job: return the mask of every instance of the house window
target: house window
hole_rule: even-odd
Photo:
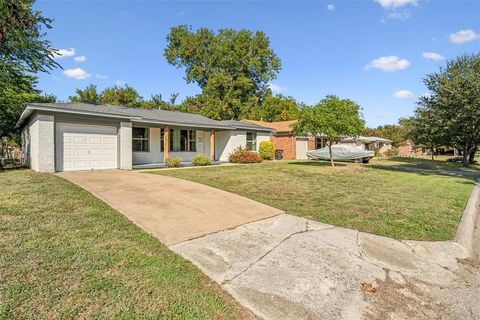
[[[149,150],[149,129],[147,128],[141,128],[135,127],[133,128],[132,129],[132,150],[138,152],[148,152]]]
[[[256,151],[256,136],[257,136],[256,132],[247,132],[246,135],[246,149],[252,151]]]
[[[170,129],[169,151],[178,152],[196,152],[196,130],[174,129]]]
[[[194,130],[189,130],[188,137],[188,148],[190,152],[195,152],[196,150],[196,131]]]
[[[324,147],[325,147],[325,143],[323,138],[317,137],[316,138],[316,149],[320,149]]]

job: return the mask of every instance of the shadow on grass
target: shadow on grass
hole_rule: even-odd
[[[306,160],[304,161],[287,162],[289,163],[287,164],[296,165],[312,166],[323,167],[331,167],[331,165],[330,161],[316,160]],[[335,161],[335,166],[347,166],[347,164],[346,163],[336,162]]]
[[[396,157],[385,161],[385,163],[374,163],[368,164],[369,168],[382,170],[415,173],[420,175],[443,176],[455,177],[475,181],[480,177],[480,170],[475,167],[464,168],[461,164],[452,163],[448,163],[444,161],[432,160],[413,158],[408,158]]]

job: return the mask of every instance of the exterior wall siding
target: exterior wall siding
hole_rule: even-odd
[[[271,140],[274,144],[276,150],[283,150],[283,159],[289,160],[293,160],[296,159],[296,140],[294,135],[290,134],[286,135],[273,135],[271,136]]]
[[[25,164],[30,166],[31,169],[37,172],[48,172],[50,173],[55,172],[55,141],[54,116],[51,115],[35,114],[32,119],[23,131],[23,136],[24,136],[22,148],[26,150],[27,154],[26,156],[27,160]]]
[[[133,165],[132,144],[132,122],[121,122],[120,125],[118,135],[118,147],[119,145],[118,160],[119,168],[125,170],[131,170]]]
[[[230,130],[226,131],[216,131],[215,148],[215,159],[221,161],[228,161],[228,157],[230,153],[240,146],[246,146],[246,131],[241,131]]]

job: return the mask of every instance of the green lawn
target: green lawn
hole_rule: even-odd
[[[433,240],[452,240],[474,182],[480,172],[478,168],[465,169],[458,164],[423,159],[395,158],[393,159],[372,160],[370,165],[343,163],[332,169],[327,162],[309,161],[281,161],[250,165],[228,166],[174,170],[161,170],[150,172],[194,181],[232,192],[267,204],[295,215],[306,217],[326,223],[400,239]]]
[[[147,234],[127,220],[122,215],[82,189],[56,176],[47,174],[36,174],[26,170],[0,172],[0,319],[114,319],[232,319],[250,317],[233,302],[233,300],[211,282],[193,265],[169,250],[153,237]]]

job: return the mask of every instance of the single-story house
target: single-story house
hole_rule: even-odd
[[[359,136],[357,137],[348,137],[340,141],[343,144],[349,144],[360,148],[366,150],[372,150],[370,151],[378,150],[381,154],[388,150],[392,149],[392,145],[393,141],[384,138],[374,137]]]
[[[107,105],[98,105],[79,103],[29,103],[25,108],[17,124],[22,133],[22,148],[24,163],[33,170],[39,172],[50,172],[116,168],[129,170],[135,168],[161,166],[167,158],[179,157],[185,162],[191,161],[192,157],[201,154],[209,156],[213,161],[228,161],[228,155],[236,148],[242,146],[257,152],[260,142],[269,140],[272,129],[256,125],[252,123],[232,120],[224,121],[213,120],[200,115],[157,109],[153,110]]]
[[[293,126],[296,122],[296,120],[273,122],[269,122],[250,120],[246,120],[244,121],[275,130],[270,134],[270,138],[274,145],[276,150],[283,150],[283,159],[291,160],[298,159],[307,159],[306,152],[309,150],[313,150],[322,148],[326,146],[324,138],[313,136],[296,136],[293,132]]]

